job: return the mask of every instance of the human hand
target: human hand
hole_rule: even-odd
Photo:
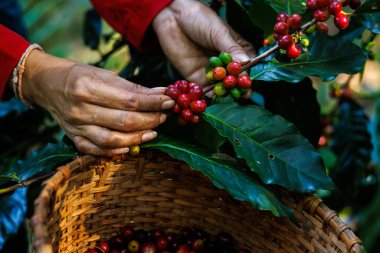
[[[33,50],[26,63],[26,67],[23,79],[23,93],[26,99],[49,111],[76,146],[79,151],[84,153],[102,156],[110,156],[128,152],[128,146],[139,144],[155,138],[157,133],[151,130],[166,120],[166,114],[162,111],[170,108],[174,105],[174,101],[164,95],[165,88],[149,89],[122,79],[112,72],[69,60],[54,57],[38,50]]]
[[[176,68],[187,80],[199,83],[203,85],[206,84],[204,69],[208,64],[209,57],[214,55],[218,52],[225,52],[230,53],[235,61],[244,62],[255,56],[255,52],[253,46],[239,35],[215,14],[213,10],[196,0],[175,0],[158,14],[153,21],[153,27],[158,37],[161,47],[168,58]]]

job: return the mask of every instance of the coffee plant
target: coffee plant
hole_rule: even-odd
[[[236,0],[206,2],[239,33],[254,45],[258,56],[248,62],[238,62],[225,52],[216,52],[205,68],[206,86],[201,88],[198,84],[184,80],[166,58],[160,49],[141,54],[129,45],[131,60],[119,74],[128,80],[152,86],[158,83],[167,86],[167,95],[176,100],[176,105],[168,122],[157,129],[159,136],[152,141],[133,148],[135,155],[145,148],[158,149],[186,162],[193,170],[198,170],[208,177],[215,186],[227,190],[235,199],[248,202],[257,209],[270,211],[276,216],[293,216],[290,211],[277,196],[275,188],[282,187],[290,191],[302,193],[316,192],[325,197],[328,204],[337,211],[350,209],[351,218],[361,214],[362,208],[369,207],[365,212],[373,215],[378,205],[370,203],[379,197],[377,183],[377,164],[372,163],[373,145],[368,127],[370,119],[347,85],[334,83],[339,74],[352,75],[363,72],[366,62],[377,60],[377,54],[373,50],[379,29],[380,15],[380,2],[375,0]],[[49,176],[56,166],[73,158],[77,153],[66,137],[60,144],[51,144],[28,155],[28,159],[16,161],[26,156],[23,148],[53,140],[53,134],[57,134],[57,124],[51,123],[36,131],[49,132],[44,140],[25,141],[25,145],[12,153],[5,148],[1,152],[3,158],[12,156],[13,160],[5,159],[1,162],[0,193],[10,194],[16,189],[33,183]],[[99,18],[92,14],[87,16],[86,25],[91,28],[85,34],[85,43],[94,50],[103,41],[108,40],[109,36],[102,36],[98,27]],[[14,100],[0,104],[0,120],[4,120],[11,115],[31,113]],[[363,238],[369,250],[375,249],[380,233],[371,234],[359,226],[358,235]],[[330,90],[326,96],[336,103],[327,110],[316,97],[323,90]],[[94,65],[101,66],[125,43],[116,40],[113,49]],[[316,77],[324,82],[317,92],[312,85],[311,79]],[[360,218],[363,224],[372,225],[370,218]],[[6,140],[9,147],[14,140]],[[55,135],[57,140],[63,137]]]

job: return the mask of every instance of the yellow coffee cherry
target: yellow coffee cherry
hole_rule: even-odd
[[[137,156],[140,152],[140,146],[138,145],[132,145],[134,146],[130,146],[129,151],[129,153],[133,156]]]

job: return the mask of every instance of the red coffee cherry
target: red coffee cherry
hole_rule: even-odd
[[[199,99],[200,99],[200,98],[203,94],[203,90],[200,86],[196,84],[196,85],[193,86],[189,89],[188,94],[190,98],[191,102],[192,101]]]
[[[291,59],[295,59],[299,57],[301,53],[301,49],[299,45],[298,44],[294,44],[289,48],[287,50],[287,56]]]
[[[223,80],[226,76],[226,70],[222,67],[215,67],[213,70],[213,76],[215,80]]]
[[[277,22],[282,22],[286,23],[288,20],[288,16],[287,14],[282,12],[281,14],[280,12],[277,16]]]
[[[325,8],[329,6],[331,2],[331,0],[318,0],[319,9],[320,8]]]
[[[190,98],[188,94],[180,94],[177,99],[177,103],[181,108],[185,108],[189,107],[191,102]]]
[[[322,22],[317,22],[316,27],[317,30],[322,31],[320,32],[328,33],[328,31],[329,29],[327,24]]]
[[[277,22],[274,27],[274,31],[276,34],[283,35],[287,34],[289,30],[289,25],[288,27],[287,23],[283,22]]]
[[[301,26],[302,22],[302,17],[298,14],[294,14],[289,17],[287,22],[288,26],[292,29],[297,29]]]
[[[189,83],[185,80],[181,80],[178,84],[177,86],[181,93],[187,93],[189,88]]]
[[[351,0],[346,0],[342,2],[342,6],[346,6],[350,4]]]
[[[206,110],[207,104],[205,100],[196,100],[192,102],[190,106],[191,111],[195,113],[199,113],[197,114],[204,112]]]
[[[349,20],[347,16],[346,14],[345,16],[345,14],[341,12],[342,13],[337,14],[334,19],[334,24],[335,24],[337,28],[341,29],[345,29],[347,28],[349,24]]]
[[[331,15],[329,11],[327,10],[326,10],[319,9],[314,12],[314,16],[317,21],[322,22],[327,21],[330,17]]]
[[[252,81],[248,75],[242,75],[238,77],[237,82],[238,87],[245,89],[250,88],[252,83]]]
[[[232,61],[234,62],[229,63],[227,67],[227,69],[228,73],[232,75],[236,75],[240,74],[242,70],[241,65],[240,63],[236,62]]]
[[[318,0],[307,0],[306,3],[307,8],[311,11],[316,11],[319,7]]]
[[[285,49],[285,50],[289,48],[294,42],[293,41],[293,37],[291,35],[287,34],[288,35],[283,35],[279,41],[278,40],[278,44],[281,49]]]
[[[181,113],[181,118],[187,122],[190,122],[192,119],[194,114],[193,113],[190,109],[186,108],[187,109],[183,109]]]
[[[359,8],[361,5],[361,0],[351,0],[349,4],[350,8],[354,9],[354,10]]]
[[[101,241],[103,242],[99,242],[97,246],[100,250],[101,249],[104,253],[108,253],[110,250],[109,244],[105,241]]]
[[[236,77],[233,75],[229,75],[225,77],[223,81],[223,83],[224,87],[228,88],[232,88],[236,86],[236,81],[237,83]]]
[[[177,98],[181,93],[181,91],[177,88],[175,86],[171,86],[166,89],[166,93],[165,94],[174,100],[178,99]]]
[[[273,36],[276,41],[277,41],[284,35],[280,35],[276,33],[274,33]]]
[[[176,103],[172,109],[173,112],[178,114],[179,113],[181,112],[182,108]]]
[[[332,2],[329,6],[328,9],[331,14],[332,15],[336,16],[338,14],[342,11],[342,6],[341,2],[337,1]]]
[[[200,116],[198,115],[194,115],[191,121],[193,121],[191,122],[196,124],[200,122]]]

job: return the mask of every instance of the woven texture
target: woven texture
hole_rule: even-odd
[[[251,252],[290,252],[294,253],[311,252],[364,252],[360,241],[346,224],[315,195],[298,195],[279,189],[280,195],[285,204],[294,210],[297,224],[292,222],[287,218],[276,218],[269,212],[255,210],[247,203],[236,201],[226,191],[215,188],[208,179],[182,162],[168,157],[162,153],[149,151],[136,158],[119,157],[112,160],[104,160],[89,156],[78,158],[69,164],[58,168],[56,174],[44,183],[43,189],[35,202],[35,213],[30,223],[34,233],[34,247],[36,253],[65,252],[86,252],[89,248],[93,248],[99,239],[108,239],[119,232],[121,227],[131,223],[136,228],[151,229],[159,227],[176,233],[184,227],[200,227],[212,235],[222,231],[229,232],[237,241],[240,247],[251,249]]]

